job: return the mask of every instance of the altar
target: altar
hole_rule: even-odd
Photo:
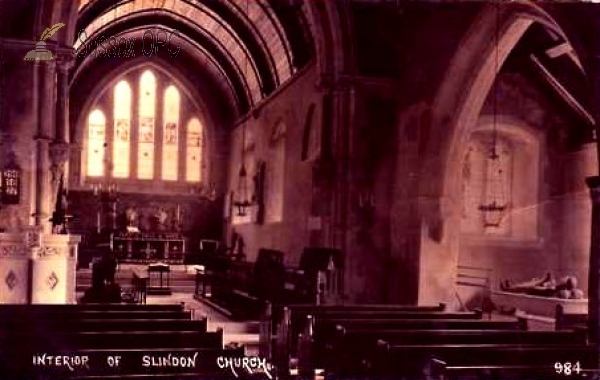
[[[117,261],[121,263],[149,263],[159,261],[174,264],[183,263],[186,244],[184,237],[176,233],[142,233],[132,234],[123,233],[111,235],[111,247],[116,256]]]

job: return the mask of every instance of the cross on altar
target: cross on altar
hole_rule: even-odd
[[[148,242],[143,250],[141,250],[145,255],[146,259],[150,259],[153,254],[156,253],[156,249],[152,248]]]

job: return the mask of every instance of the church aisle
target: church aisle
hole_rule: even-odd
[[[200,319],[204,316],[208,316],[208,326],[211,332],[221,327],[224,331],[224,344],[238,343],[246,345],[248,354],[252,355],[258,352],[259,328],[258,321],[234,321],[211,307],[193,298],[194,286],[194,273],[191,266],[177,265],[171,265],[171,285],[174,292],[169,296],[147,295],[147,304],[175,304],[184,303],[185,309],[193,311],[193,319]],[[133,269],[146,269],[146,265],[121,264],[118,269],[115,278],[124,290],[130,287]],[[91,269],[77,269],[77,300],[83,296],[83,292],[91,285]]]

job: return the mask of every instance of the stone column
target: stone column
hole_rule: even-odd
[[[54,207],[56,200],[60,178],[64,175],[65,187],[69,184],[68,176],[70,141],[69,114],[69,82],[68,73],[73,64],[73,51],[68,49],[56,53],[56,67],[57,71],[56,80],[56,104],[55,121],[54,140],[50,146],[49,150],[51,165],[51,207]]]
[[[69,71],[73,66],[73,52],[69,50],[57,52],[57,57],[56,66],[57,70],[56,93],[56,116],[55,141],[60,142],[70,142],[69,119]]]
[[[356,293],[360,287],[357,269],[356,250],[350,252],[349,235],[350,201],[350,195],[354,190],[350,162],[353,153],[351,143],[354,130],[354,118],[355,92],[354,83],[348,78],[334,78],[324,74],[317,84],[317,88],[323,92],[323,123],[321,156],[315,164],[313,175],[313,179],[317,197],[313,212],[315,216],[321,217],[321,230],[319,238],[325,246],[341,249],[343,253],[345,264],[343,278],[353,278],[352,285],[342,279],[344,291],[349,297],[351,293]]]
[[[35,196],[34,224],[41,227],[44,233],[50,233],[50,224],[49,220],[51,213],[51,191],[49,174],[50,170],[49,153],[49,145],[53,128],[54,116],[54,108],[50,105],[54,105],[55,64],[52,60],[44,63],[39,64],[39,74],[40,79],[37,91],[39,98],[38,109],[39,121],[37,130],[34,138],[36,143]]]
[[[596,344],[600,343],[600,304],[599,300],[600,290],[600,176],[587,178],[587,184],[590,189],[590,194],[592,202],[592,224],[590,254],[589,258],[588,299],[588,304],[589,326],[590,337]]]

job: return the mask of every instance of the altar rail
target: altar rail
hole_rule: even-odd
[[[160,261],[171,263],[183,263],[184,256],[186,251],[186,239],[176,234],[168,233],[162,234],[133,234],[111,235],[111,246],[116,255],[119,262],[146,263]]]

